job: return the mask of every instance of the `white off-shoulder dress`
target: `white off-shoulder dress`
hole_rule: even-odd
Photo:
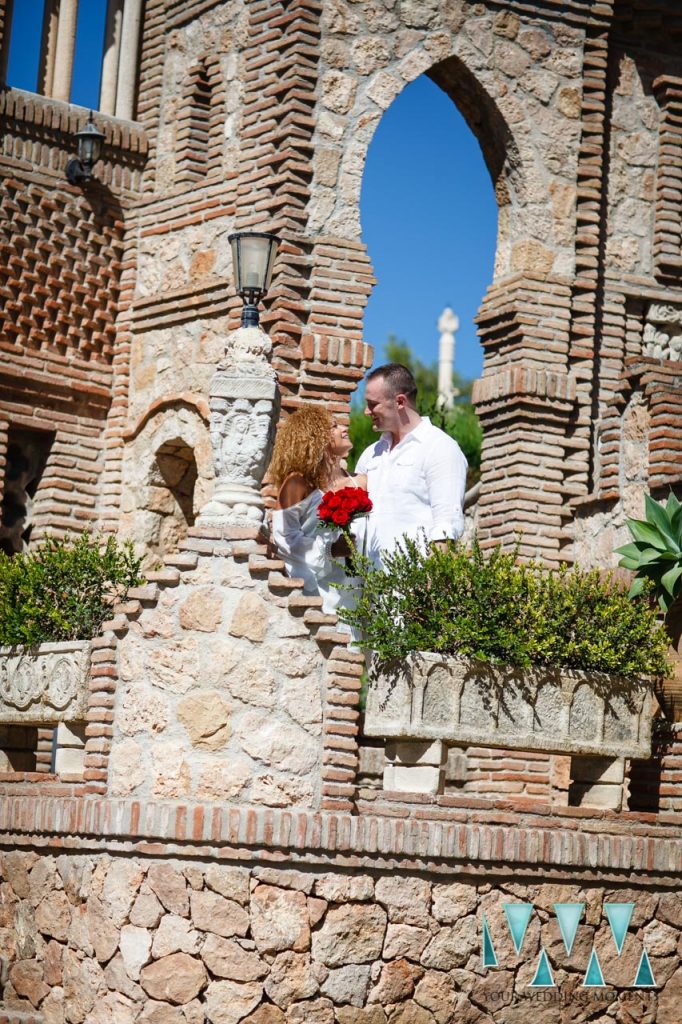
[[[345,583],[347,579],[342,562],[331,555],[331,547],[341,534],[341,530],[319,529],[317,511],[323,496],[321,489],[316,489],[303,500],[284,509],[277,509],[272,512],[272,537],[291,577],[301,577],[304,581],[303,593],[322,596],[323,610],[326,614],[335,613],[339,607],[348,607],[353,600],[350,592],[337,589],[333,584]]]

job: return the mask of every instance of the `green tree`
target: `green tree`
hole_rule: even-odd
[[[476,482],[480,476],[482,433],[479,421],[471,401],[473,381],[463,379],[459,374],[453,371],[453,387],[458,393],[452,409],[445,410],[438,407],[438,371],[437,364],[426,365],[416,358],[407,344],[391,334],[385,348],[387,362],[401,363],[410,369],[416,380],[418,391],[417,407],[421,415],[428,416],[435,425],[442,429],[458,442],[469,463],[468,487]],[[351,406],[349,433],[354,446],[348,461],[351,473],[362,451],[380,436],[371,429],[371,422],[364,412],[364,404],[361,396]]]

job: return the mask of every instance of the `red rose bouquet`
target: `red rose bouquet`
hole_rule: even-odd
[[[366,491],[359,487],[345,487],[335,491],[329,491],[325,493],[318,508],[318,515],[319,523],[322,528],[335,529],[341,529],[348,535],[351,522],[368,514],[372,508],[372,503]]]

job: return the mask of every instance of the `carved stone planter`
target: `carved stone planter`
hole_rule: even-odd
[[[596,755],[602,758],[647,758],[651,756],[651,730],[654,701],[647,680],[638,687],[612,676],[568,670],[499,668],[472,661],[427,653],[411,654],[397,674],[374,676],[369,687],[365,714],[364,733],[368,736],[400,741],[386,745],[389,769],[384,788],[408,789],[409,768],[420,769],[422,776],[431,778],[427,788],[418,785],[417,791],[436,792],[443,759],[432,742],[439,741],[452,745],[470,745],[574,755]]]
[[[85,719],[89,691],[88,686],[91,646],[89,640],[43,644],[31,649],[16,647],[0,647],[0,723],[29,725],[56,725],[61,722],[77,722]]]

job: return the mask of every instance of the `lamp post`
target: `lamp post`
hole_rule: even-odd
[[[70,159],[66,166],[66,176],[69,182],[75,185],[90,181],[93,177],[92,170],[94,164],[100,159],[105,135],[97,129],[93,121],[93,116],[91,111],[87,125],[76,134],[78,156]]]
[[[259,322],[258,306],[270,287],[275,257],[279,241],[278,237],[271,233],[252,231],[232,233],[228,238],[232,248],[233,268],[236,290],[244,302],[241,318],[241,327],[258,327]]]

